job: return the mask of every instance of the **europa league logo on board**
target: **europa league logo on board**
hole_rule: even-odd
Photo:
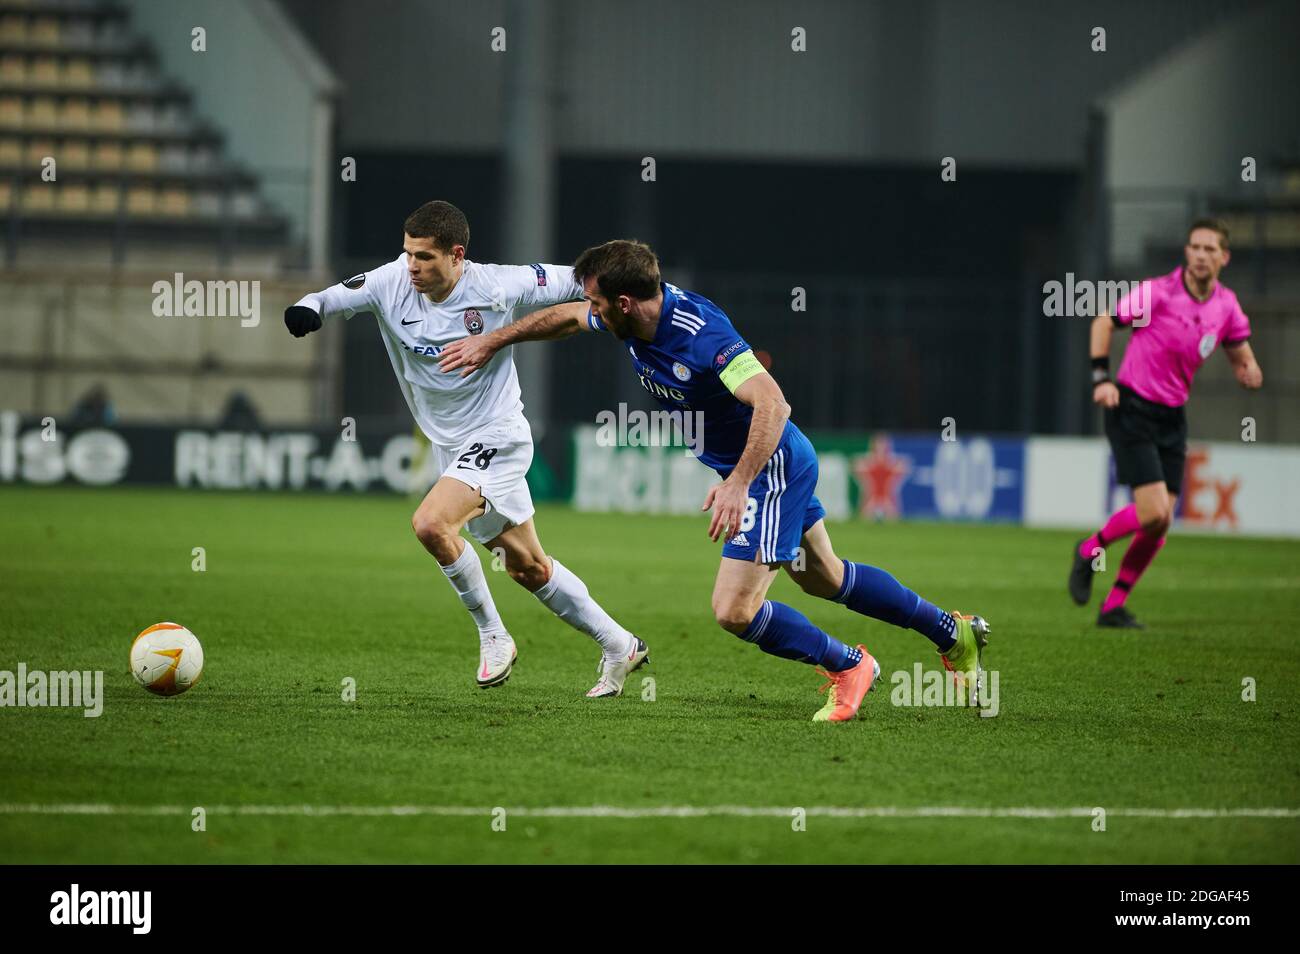
[[[472,335],[480,334],[483,329],[483,321],[481,313],[475,309],[467,309],[464,314],[464,323],[468,332]]]

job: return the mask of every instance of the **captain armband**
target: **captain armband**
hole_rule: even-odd
[[[735,356],[719,374],[719,378],[726,388],[734,394],[737,388],[746,381],[758,374],[762,373],[766,370],[750,349],[746,350]]]

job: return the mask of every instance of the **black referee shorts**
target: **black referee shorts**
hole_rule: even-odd
[[[1187,427],[1184,407],[1172,407],[1145,399],[1123,384],[1117,384],[1120,395],[1118,407],[1104,410],[1105,429],[1116,463],[1118,482],[1132,487],[1162,481],[1174,495],[1180,493],[1186,456]]]

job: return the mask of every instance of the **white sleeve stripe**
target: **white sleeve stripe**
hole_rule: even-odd
[[[689,332],[693,336],[697,335],[699,328],[695,326],[682,322],[674,318],[671,323],[673,325]]]
[[[674,315],[689,323],[693,324],[698,328],[702,328],[705,323],[703,318],[686,313],[674,308]]]

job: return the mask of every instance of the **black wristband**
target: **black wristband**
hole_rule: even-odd
[[[1107,382],[1111,380],[1109,369],[1109,356],[1095,357],[1091,359],[1092,373],[1092,383],[1094,388],[1099,384]]]

